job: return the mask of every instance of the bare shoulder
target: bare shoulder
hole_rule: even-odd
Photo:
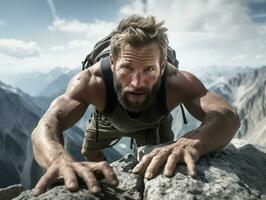
[[[87,69],[78,73],[74,76],[72,77],[67,86],[65,94],[66,95],[74,99],[80,100],[81,101],[85,104],[92,104],[96,106],[101,108],[101,100],[104,99],[105,89],[104,84],[100,70],[100,64],[99,62]]]
[[[206,94],[207,90],[203,84],[193,73],[186,71],[176,69],[174,66],[170,65],[168,68],[168,73],[166,85],[167,97],[168,108],[172,109],[181,103],[184,103],[200,96],[204,96]]]

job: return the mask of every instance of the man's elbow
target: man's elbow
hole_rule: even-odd
[[[236,109],[234,108],[226,108],[224,112],[224,116],[229,125],[232,130],[233,128],[233,132],[234,136],[235,134],[240,127],[241,124],[239,115]]]

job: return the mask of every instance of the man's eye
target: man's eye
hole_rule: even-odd
[[[127,70],[131,70],[130,71],[132,70],[132,67],[128,65],[124,65],[123,68]]]
[[[145,68],[144,71],[147,72],[155,70],[154,69],[154,67],[147,67],[149,68]]]

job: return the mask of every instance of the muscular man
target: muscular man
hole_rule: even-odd
[[[155,176],[160,166],[164,165],[164,176],[172,176],[177,163],[185,163],[191,176],[196,176],[196,169],[195,164],[200,156],[223,147],[231,140],[240,125],[238,114],[222,97],[207,90],[197,77],[187,71],[180,71],[166,61],[168,40],[163,22],[157,23],[153,17],[142,17],[134,15],[121,21],[116,30],[111,40],[111,52],[109,56],[104,58],[86,70],[79,73],[71,79],[64,94],[53,101],[48,110],[41,119],[32,134],[33,147],[35,159],[46,171],[33,190],[34,195],[38,195],[46,191],[46,189],[60,177],[64,178],[65,185],[71,191],[76,191],[78,187],[77,177],[81,177],[93,194],[101,190],[96,175],[100,172],[112,185],[118,185],[118,180],[113,170],[105,160],[101,150],[108,146],[112,141],[123,136],[135,137],[137,145],[156,144],[173,140],[173,134],[171,130],[172,116],[168,113],[182,103],[193,116],[202,122],[198,128],[189,132],[181,138],[169,145],[162,148],[158,148],[143,157],[137,166],[133,169],[133,173],[145,173],[145,178],[150,179]],[[85,134],[82,152],[88,161],[84,162],[77,162],[64,150],[63,131],[74,125],[83,115],[90,104],[94,105],[98,114],[94,114]]]

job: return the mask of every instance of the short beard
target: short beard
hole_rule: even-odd
[[[153,86],[151,90],[145,88],[140,90],[145,91],[146,95],[144,100],[141,102],[131,102],[127,97],[127,95],[128,91],[124,92],[123,91],[122,84],[118,82],[115,74],[113,72],[113,76],[114,88],[115,90],[117,95],[118,101],[125,109],[131,112],[138,113],[147,109],[153,102],[155,100],[156,94],[160,87],[161,81],[160,77],[154,86]],[[129,91],[132,92],[134,92],[134,90]]]

